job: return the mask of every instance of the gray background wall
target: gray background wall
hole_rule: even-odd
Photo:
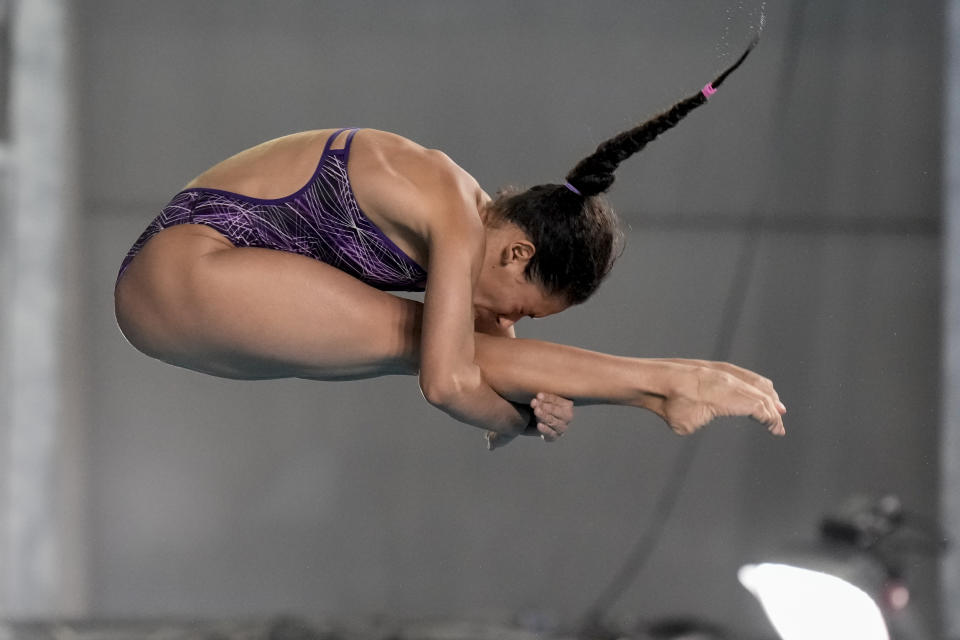
[[[87,602],[93,615],[233,615],[286,611],[318,617],[378,614],[502,619],[529,610],[571,625],[604,587],[643,527],[681,449],[691,441],[674,438],[653,415],[617,408],[584,408],[564,441],[549,447],[530,439],[489,455],[478,431],[455,424],[425,404],[412,377],[356,383],[238,382],[209,378],[149,360],[125,344],[112,320],[112,281],[125,249],[170,196],[204,167],[259,141],[301,129],[354,125],[391,130],[447,152],[487,187],[557,180],[600,140],[692,93],[741,52],[759,15],[759,2],[667,1],[310,2],[82,0],[74,5],[85,304],[77,317],[86,338],[86,498],[89,509]],[[772,377],[788,407],[786,439],[772,439],[752,423],[725,420],[707,429],[657,553],[611,614],[618,621],[689,612],[756,635],[766,628],[756,602],[736,583],[736,568],[794,538],[812,537],[818,516],[854,493],[897,492],[915,512],[936,515],[940,262],[941,1],[770,1],[762,45],[714,100],[622,168],[612,199],[632,228],[626,253],[596,300],[555,318],[520,325],[519,333],[632,356],[709,357],[715,349],[721,314],[754,213],[765,221],[730,359]],[[935,563],[919,557],[910,563],[915,603],[935,625],[938,616]]]

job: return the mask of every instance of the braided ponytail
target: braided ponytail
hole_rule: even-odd
[[[593,154],[580,161],[566,177],[568,188],[584,197],[588,197],[606,192],[614,182],[614,173],[620,163],[641,150],[661,134],[675,126],[694,109],[704,104],[729,75],[741,65],[759,41],[756,36],[739,59],[712,82],[706,85],[703,90],[677,103],[667,111],[630,130],[624,132],[599,145]]]
[[[662,133],[673,127],[691,111],[704,103],[734,70],[740,66],[757,43],[756,37],[736,62],[698,93],[679,102],[666,112],[601,144],[593,154],[579,162],[567,176],[565,184],[542,184],[523,191],[515,190],[501,191],[491,205],[487,225],[498,225],[505,222],[515,224],[525,232],[537,249],[527,265],[525,273],[528,279],[538,283],[550,294],[563,295],[570,304],[579,304],[592,295],[609,272],[622,247],[622,234],[616,214],[602,195],[614,183],[614,173],[620,163],[639,151]]]

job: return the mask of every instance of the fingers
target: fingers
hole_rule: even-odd
[[[565,398],[548,393],[541,392],[531,400],[530,405],[536,418],[536,433],[546,442],[554,442],[564,434],[573,418],[573,402]],[[511,435],[490,431],[486,431],[485,437],[488,450],[492,451],[506,445],[514,439],[518,434]],[[523,435],[534,435],[530,427]]]
[[[573,401],[548,393],[541,392],[531,400],[530,405],[536,418],[536,432],[529,426],[523,435],[530,435],[539,434],[545,442],[554,442],[564,434],[573,418]],[[519,434],[504,434],[491,431],[486,431],[485,437],[488,450],[492,451],[508,444]]]
[[[545,442],[554,442],[564,434],[573,418],[573,401],[548,393],[540,393],[529,403],[537,420],[537,430]]]

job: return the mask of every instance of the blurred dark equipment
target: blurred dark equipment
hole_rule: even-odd
[[[845,503],[837,512],[824,517],[819,526],[819,536],[815,544],[786,552],[776,559],[743,566],[739,572],[739,580],[760,602],[769,620],[783,640],[857,638],[861,640],[926,640],[932,637],[910,608],[910,593],[905,573],[907,557],[914,554],[937,555],[944,549],[943,538],[934,524],[905,512],[899,499],[889,495],[876,499],[858,496]]]

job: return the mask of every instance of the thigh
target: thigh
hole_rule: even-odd
[[[226,377],[249,378],[301,377],[319,379],[351,379],[398,373],[413,374],[418,370],[421,304],[377,290],[330,266],[307,257],[269,249],[235,247],[215,230],[199,225],[181,225],[163,231],[148,242],[116,286],[117,319],[123,333],[134,346],[149,355],[179,366]]]

